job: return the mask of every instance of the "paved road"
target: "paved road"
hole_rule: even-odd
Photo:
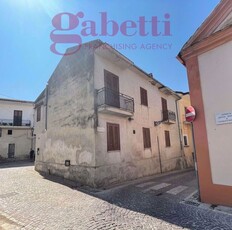
[[[145,180],[139,180],[132,184],[128,184],[124,186],[100,192],[85,192],[76,188],[71,188],[44,178],[33,170],[33,166],[7,167],[11,165],[7,165],[0,168],[0,229],[72,229],[135,229],[197,229],[201,230],[232,229],[232,216],[216,212],[212,210],[206,210],[180,203],[181,201],[195,190],[196,184],[194,177],[194,172],[191,171],[167,176],[150,178]]]

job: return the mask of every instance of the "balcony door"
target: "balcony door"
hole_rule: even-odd
[[[168,119],[168,113],[167,100],[163,98],[161,98],[162,108],[163,117],[163,121],[169,120]]]
[[[120,103],[119,86],[119,77],[110,72],[106,70],[104,70],[104,75],[105,93],[105,98],[106,104],[111,106],[120,108]]]
[[[16,126],[22,126],[22,111],[16,110],[14,110],[14,114],[13,125]]]

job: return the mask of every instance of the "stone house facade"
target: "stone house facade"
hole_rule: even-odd
[[[95,187],[105,186],[137,178],[182,168],[186,165],[181,145],[178,125],[177,102],[181,97],[138,67],[130,60],[107,44],[97,40],[83,44],[79,50],[72,55],[67,55],[62,58],[48,82],[46,88],[36,100],[35,105],[36,161],[35,167],[37,171],[58,175],[73,180]],[[67,49],[68,53],[74,51],[77,47]]]
[[[0,99],[0,160],[5,160],[10,158],[19,159],[25,159],[29,157],[30,150],[33,149],[33,136],[34,106],[34,102],[29,101],[25,101],[5,99]]]

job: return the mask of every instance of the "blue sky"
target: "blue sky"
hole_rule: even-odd
[[[201,24],[219,2],[219,0],[204,1],[200,0],[154,0],[139,1],[99,0],[97,1],[91,0],[6,0],[0,0],[1,56],[1,76],[0,97],[27,100],[35,100],[45,86],[61,57],[51,52],[50,49],[52,42],[50,38],[50,34],[53,29],[52,22],[53,17],[58,14],[64,12],[75,14],[81,11],[84,13],[84,18],[79,21],[91,20],[96,22],[97,29],[100,29],[100,12],[107,12],[108,19],[116,21],[119,24],[127,20],[138,21],[138,17],[145,16],[149,22],[152,16],[157,16],[159,20],[163,20],[166,13],[170,14],[171,32],[173,36],[140,36],[139,34],[129,37],[124,36],[119,33],[114,36],[82,36],[82,41],[87,42],[94,39],[100,39],[114,46],[119,46],[119,44],[125,44],[129,45],[136,44],[137,49],[121,48],[118,50],[148,73],[152,73],[155,78],[174,90],[183,91],[188,91],[188,84],[185,68],[177,61],[176,56],[183,45]],[[171,48],[167,49],[141,49],[142,44],[149,46],[151,44],[162,46],[167,43]],[[74,30],[65,32],[67,34],[79,34],[82,28],[80,26]],[[159,23],[159,30],[162,30],[164,24]],[[146,31],[151,29],[147,23]],[[58,45],[62,50],[65,46]],[[66,46],[72,46],[72,44],[67,44]]]

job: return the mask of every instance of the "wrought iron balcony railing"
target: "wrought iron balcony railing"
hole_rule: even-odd
[[[21,122],[17,120],[18,121],[13,122],[15,121],[12,119],[0,119],[0,126],[29,126],[30,128],[31,124],[31,121],[29,120],[22,120]]]
[[[174,123],[176,122],[176,113],[172,111],[168,110],[164,110],[163,112],[162,110],[163,118],[163,122]]]
[[[104,87],[104,88],[98,90],[97,93],[97,100],[98,106],[103,106],[105,105],[117,108],[133,113],[134,111],[134,99],[131,97]]]

